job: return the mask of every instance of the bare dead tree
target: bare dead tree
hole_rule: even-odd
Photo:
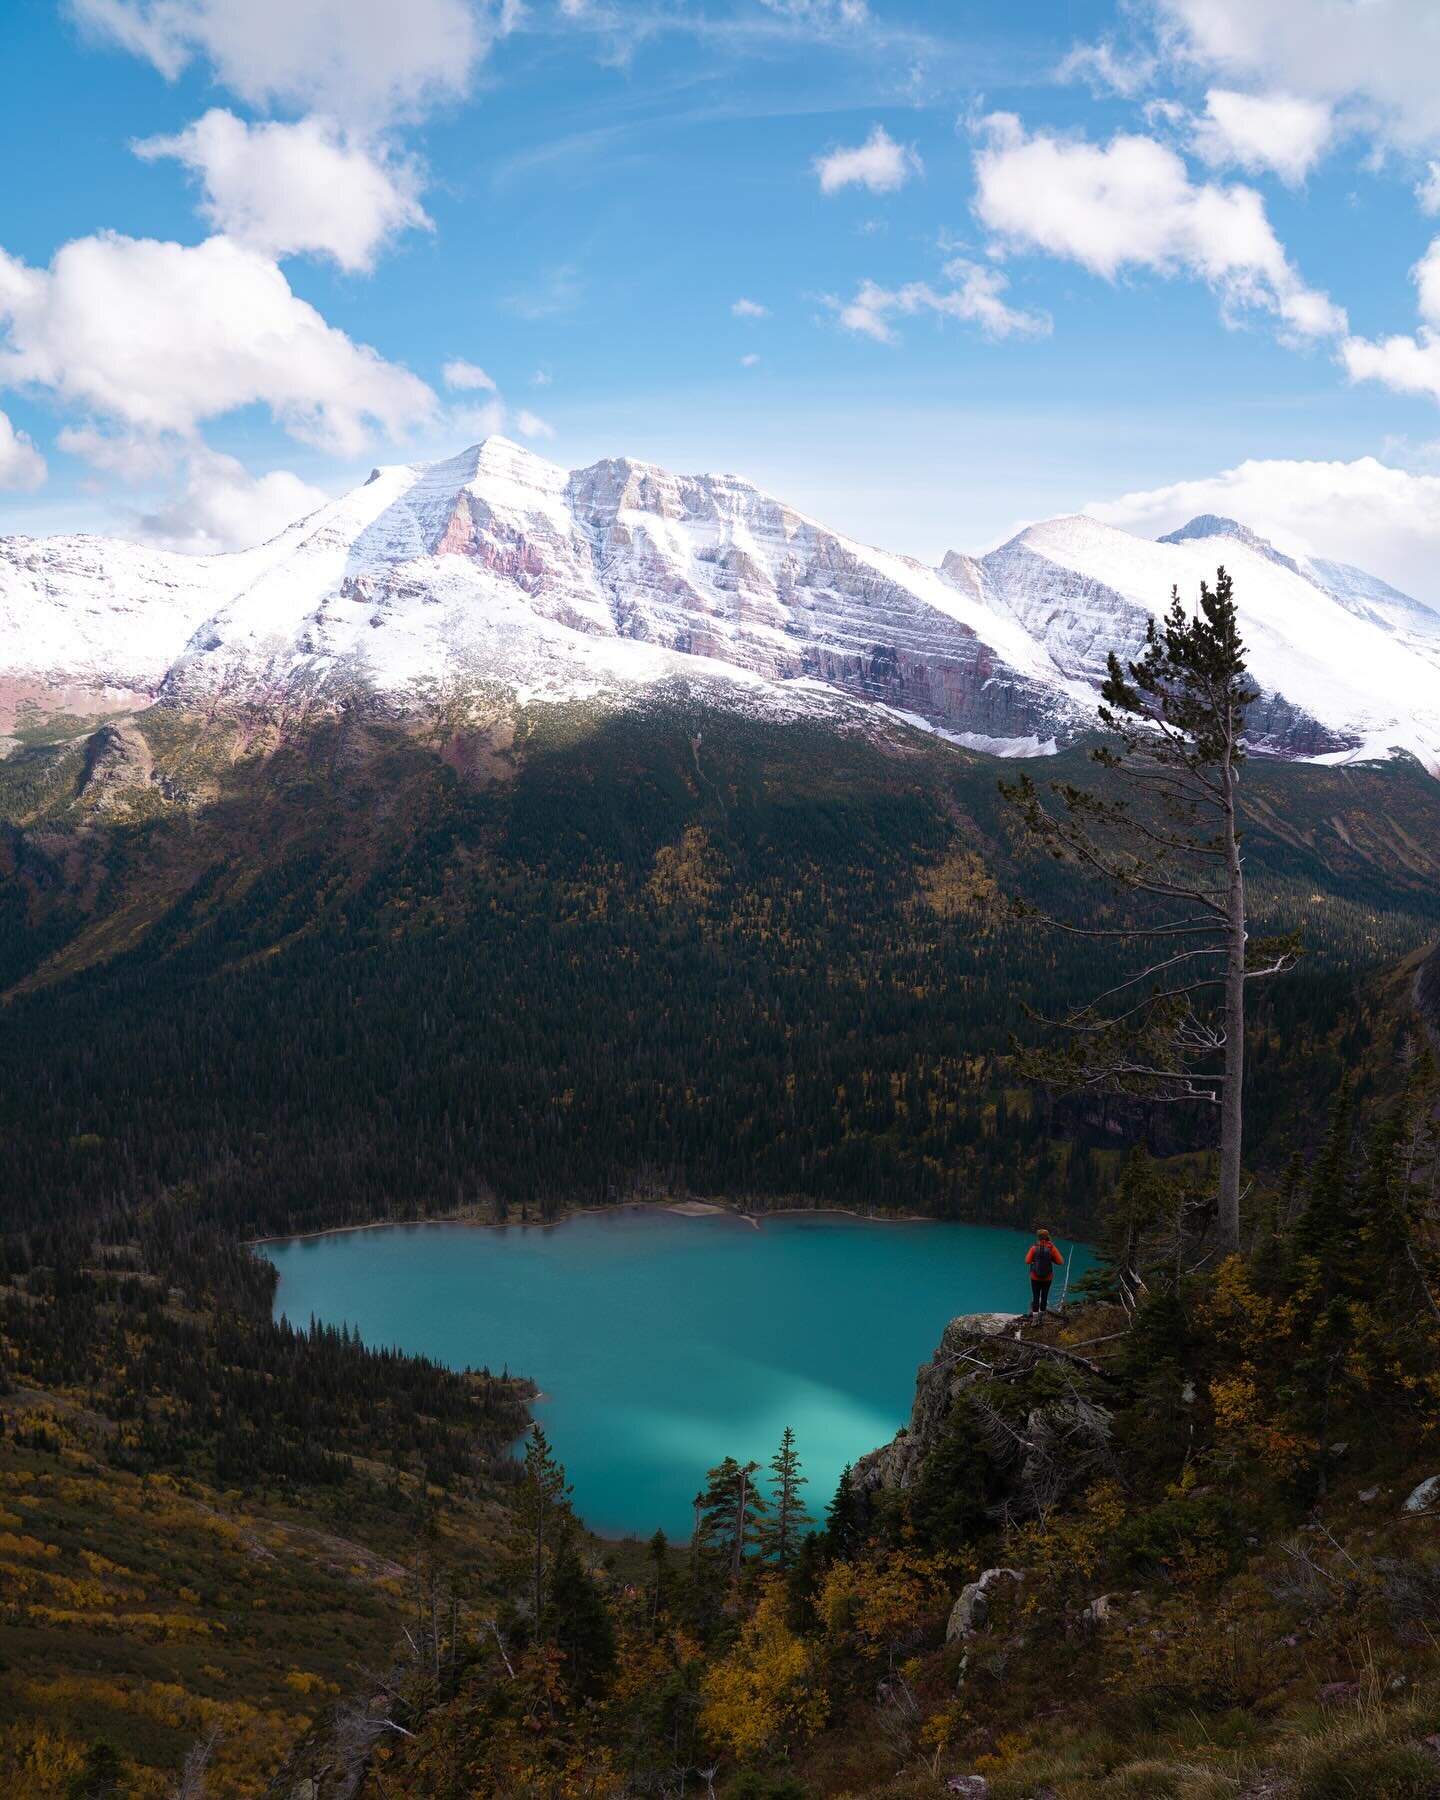
[[[1259,695],[1249,682],[1229,575],[1220,568],[1213,591],[1202,581],[1197,612],[1189,614],[1175,590],[1163,624],[1150,620],[1140,658],[1125,665],[1111,652],[1099,716],[1113,739],[1092,754],[1106,774],[1105,792],[1052,781],[1047,800],[1028,774],[1000,787],[1030,837],[1057,859],[1137,900],[1136,920],[1108,927],[1066,922],[1018,901],[1016,909],[1074,936],[1144,948],[1141,967],[1058,1020],[1063,1045],[1022,1055],[1023,1072],[1054,1085],[1170,1102],[1204,1102],[1220,1113],[1219,1236],[1225,1249],[1239,1248],[1246,988],[1249,982],[1289,970],[1301,952],[1297,934],[1255,942],[1248,937],[1239,792],[1247,709]]]
[[[217,1724],[191,1745],[182,1767],[178,1785],[171,1790],[172,1800],[204,1800],[207,1784],[207,1773],[221,1736],[220,1728]]]

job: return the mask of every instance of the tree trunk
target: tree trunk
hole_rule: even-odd
[[[1222,1247],[1231,1252],[1239,1250],[1245,1032],[1245,970],[1247,934],[1243,876],[1236,821],[1236,770],[1227,757],[1224,773],[1226,801],[1224,836],[1229,888],[1226,954],[1224,1075],[1221,1098],[1221,1142],[1218,1228]]]
[[[541,1618],[543,1599],[543,1551],[544,1529],[544,1495],[537,1495],[537,1515],[536,1519],[532,1593],[535,1635],[538,1642],[541,1632]]]
[[[744,1547],[746,1511],[748,1496],[748,1471],[742,1468],[739,1475],[738,1500],[731,1574],[732,1583],[738,1583]]]

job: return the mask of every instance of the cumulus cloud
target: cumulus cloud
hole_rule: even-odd
[[[1102,147],[1081,139],[1061,138],[1042,131],[1029,136],[1013,114],[995,114],[984,122],[985,140],[976,155],[976,214],[1004,246],[1068,258],[1111,281],[1126,269],[1147,269],[1166,276],[1184,273],[1204,280],[1220,295],[1228,318],[1242,309],[1258,309],[1276,316],[1289,338],[1314,340],[1346,329],[1345,314],[1323,294],[1304,286],[1268,222],[1261,196],[1251,187],[1192,183],[1182,158],[1153,137],[1119,134]]]
[[[761,361],[761,357],[755,353],[748,353],[740,358],[740,363],[742,367],[751,368],[758,366]]]
[[[748,298],[742,297],[732,303],[731,312],[736,318],[759,319],[768,316],[769,309],[764,305]]]
[[[462,96],[491,39],[515,22],[513,10],[482,0],[406,0],[401,17],[391,0],[196,0],[71,0],[75,15],[88,31],[150,61],[167,79],[174,80],[193,59],[204,59],[222,85],[257,107],[282,104],[350,121],[376,122],[396,116],[415,115],[429,105]]]
[[[900,190],[912,174],[921,172],[922,164],[913,151],[895,142],[881,125],[876,125],[864,145],[839,149],[816,158],[813,165],[823,193],[830,194],[850,185],[861,185],[874,194]]]
[[[445,384],[453,390],[466,391],[487,390],[496,391],[496,384],[492,377],[480,366],[462,359],[447,361],[442,371]]]
[[[1440,85],[1434,77],[1440,62],[1440,10],[1432,0],[1312,0],[1298,11],[1294,0],[1153,0],[1172,47],[1185,60],[1265,88],[1349,107],[1382,138],[1410,151],[1440,142]]]
[[[1214,475],[1089,504],[1085,510],[1100,519],[1148,535],[1160,535],[1205,512],[1235,518],[1268,538],[1285,553],[1317,556],[1355,564],[1432,604],[1440,600],[1440,475],[1414,474],[1368,457],[1349,462],[1253,460]]]
[[[1417,288],[1417,307],[1420,321],[1416,334],[1398,334],[1374,340],[1352,335],[1341,344],[1341,359],[1352,380],[1375,380],[1397,392],[1420,395],[1440,401],[1440,238],[1436,238],[1411,272]]]
[[[47,475],[47,465],[43,457],[26,434],[17,430],[6,413],[0,410],[0,490],[32,491],[42,485]]]
[[[1440,214],[1440,162],[1432,161],[1428,164],[1426,176],[1416,187],[1416,197],[1422,211],[1429,215]]]
[[[1205,115],[1197,124],[1193,143],[1198,154],[1213,166],[1235,165],[1251,172],[1272,171],[1288,184],[1299,185],[1327,149],[1333,135],[1333,119],[1327,103],[1283,93],[1250,94],[1212,87],[1207,94]]]
[[[895,317],[911,317],[927,313],[939,318],[953,318],[979,325],[986,336],[1001,338],[1013,335],[1048,335],[1052,325],[1047,316],[1013,309],[1002,298],[1007,279],[996,269],[956,258],[944,265],[944,275],[952,286],[941,291],[924,282],[909,283],[897,289],[885,289],[867,278],[850,302],[829,301],[844,328],[889,345],[899,340],[890,321]]]
[[[187,477],[183,491],[164,507],[137,516],[132,529],[143,540],[165,548],[196,554],[208,554],[245,548],[264,541],[324,503],[328,496],[286,469],[253,477],[237,459],[200,447],[187,458]]]
[[[48,269],[30,267],[0,250],[0,387],[30,384],[46,389],[62,403],[141,435],[193,435],[202,421],[248,405],[263,404],[286,430],[302,441],[345,455],[360,453],[377,431],[395,438],[432,416],[435,395],[417,377],[327,324],[317,311],[294,294],[275,263],[221,236],[190,247],[105,233],[73,241],[57,252]]]
[[[219,232],[267,256],[309,252],[328,256],[347,271],[369,270],[380,248],[403,230],[432,225],[418,201],[419,175],[413,162],[370,148],[329,121],[315,116],[292,123],[247,123],[225,109],[212,109],[181,133],[138,141],[132,148],[144,161],[175,157],[202,178],[206,193],[201,211]]]
[[[515,416],[516,429],[527,439],[553,439],[556,434],[554,428],[547,421],[530,411],[521,409]]]

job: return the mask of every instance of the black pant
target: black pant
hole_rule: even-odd
[[[1041,1280],[1032,1278],[1032,1291],[1031,1314],[1048,1312],[1048,1299],[1051,1283],[1049,1279]]]

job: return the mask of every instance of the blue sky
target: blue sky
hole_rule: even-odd
[[[0,531],[106,530],[198,550],[249,542],[383,462],[443,454],[495,427],[570,466],[621,453],[684,469],[731,468],[856,536],[928,557],[988,545],[1023,521],[1088,505],[1146,532],[1206,509],[1236,512],[1296,548],[1358,560],[1432,599],[1440,522],[1440,247],[1440,94],[1440,8],[1415,0],[1161,0],[1021,6],[944,0],[47,0],[7,0],[0,21]]]

